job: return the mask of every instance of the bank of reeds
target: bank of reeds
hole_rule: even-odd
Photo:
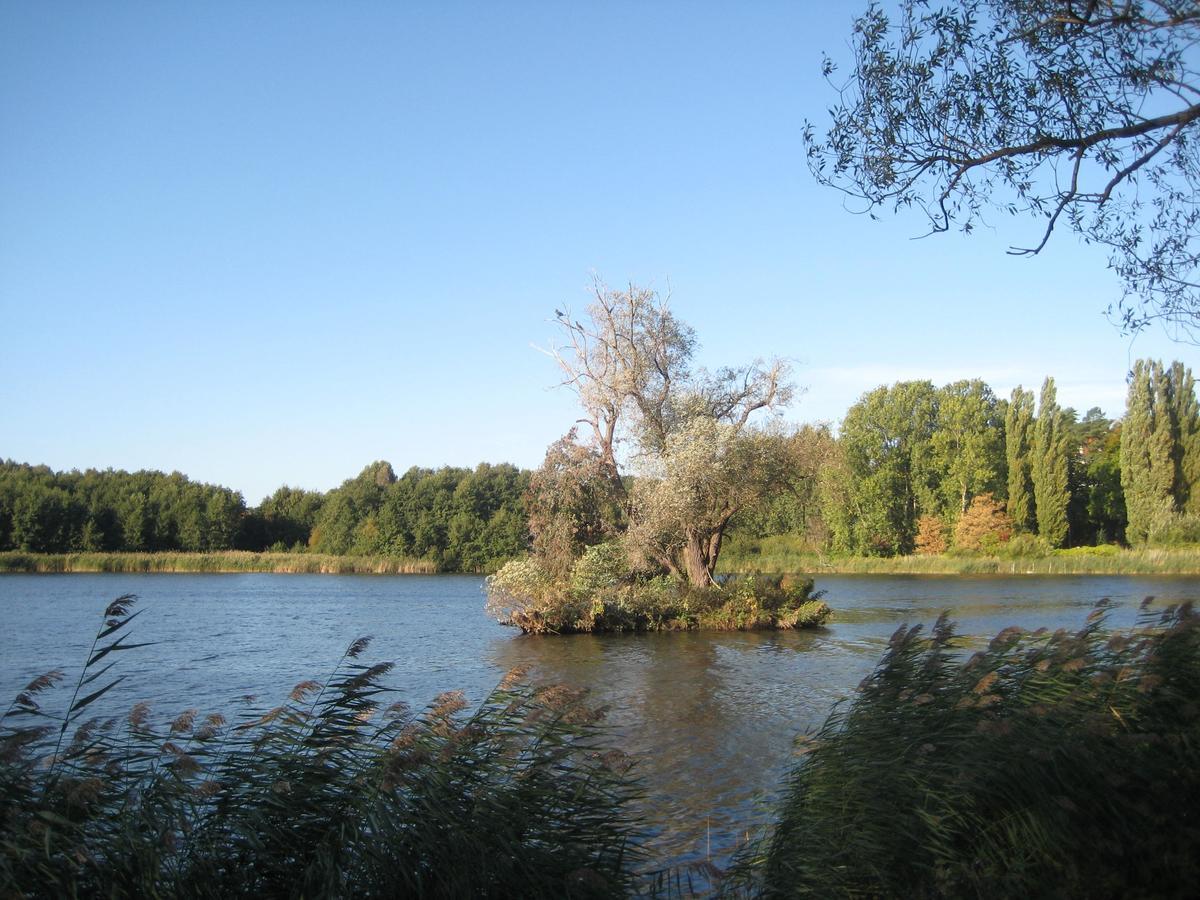
[[[62,712],[52,712],[63,673],[52,671],[30,683],[0,721],[0,897],[62,897],[611,897],[629,894],[641,856],[638,833],[623,812],[636,793],[621,755],[597,747],[596,714],[582,703],[580,695],[562,688],[530,689],[514,674],[469,715],[460,695],[446,694],[419,714],[389,700],[381,681],[390,666],[359,663],[368,641],[357,640],[327,679],[300,683],[281,707],[233,719],[188,709],[161,725],[143,703],[119,719],[92,715],[116,681],[108,672],[119,651],[141,646],[129,640],[133,597],[122,597],[109,606],[85,665]]]
[[[229,573],[252,572],[288,574],[432,574],[439,571],[437,564],[429,560],[381,556],[344,556],[321,554],[276,552],[222,551],[206,553],[165,552],[153,553],[89,553],[45,554],[10,551],[0,553],[0,573]]]
[[[1200,575],[1200,547],[1166,548],[1120,548],[1108,545],[1057,550],[1038,555],[1004,556],[968,555],[915,555],[892,557],[840,557],[813,553],[793,538],[784,535],[733,543],[721,556],[721,571],[733,574],[777,573],[820,574],[1041,575],[1119,574],[1142,575]]]
[[[918,626],[897,631],[883,660],[850,704],[837,708],[814,737],[798,747],[808,755],[794,769],[773,830],[740,856],[728,886],[759,896],[1134,897],[1192,896],[1200,877],[1200,623],[1188,606],[1153,615],[1145,612],[1137,630],[1109,632],[1100,607],[1080,632],[1026,633],[1014,627],[999,633],[987,648],[963,661],[952,626],[943,616],[927,635]]]

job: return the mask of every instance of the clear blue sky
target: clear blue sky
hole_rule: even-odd
[[[1101,314],[1119,290],[1100,253],[1064,233],[1035,261],[1005,256],[1008,244],[1028,242],[1030,225],[919,240],[920,220],[849,215],[837,194],[812,184],[799,138],[806,117],[821,123],[834,95],[819,75],[822,50],[844,59],[854,3],[204,3],[5,3],[0,18],[0,456],[62,468],[158,468],[241,489],[251,504],[283,483],[326,490],[380,457],[397,467],[508,461],[531,467],[574,418],[570,395],[549,390],[556,372],[530,345],[550,341],[554,306],[583,307],[591,274],[671,289],[675,311],[698,330],[710,365],[777,355],[792,358],[804,393],[791,418],[836,421],[863,390],[897,379],[983,377],[1000,393],[1056,375],[1063,404],[1122,413],[1125,372],[1136,357],[1187,358],[1196,351],[1153,331],[1130,343]]]

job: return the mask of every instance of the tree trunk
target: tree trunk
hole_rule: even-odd
[[[689,530],[687,534],[687,539],[683,549],[683,566],[690,584],[699,587],[706,587],[712,583],[711,570],[707,556],[708,542],[700,534]]]

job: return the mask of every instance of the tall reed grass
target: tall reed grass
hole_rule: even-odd
[[[794,770],[774,828],[740,857],[727,888],[759,896],[1134,897],[1193,896],[1200,877],[1200,619],[1186,605],[1155,616],[1145,612],[1139,627],[1129,632],[1110,632],[1099,607],[1080,632],[1027,633],[1013,627],[998,634],[987,648],[963,662],[953,627],[943,615],[927,636],[919,627],[899,629],[875,672],[865,680],[853,702],[837,708],[813,738],[798,745],[807,756]]]
[[[95,553],[39,554],[10,551],[0,553],[0,572],[51,573],[219,573],[257,572],[290,574],[433,574],[439,571],[437,564],[430,560],[380,556],[343,556],[304,553],[233,551],[202,553],[167,552],[155,553]]]
[[[595,713],[566,688],[530,688],[514,672],[471,714],[458,694],[445,694],[419,714],[390,701],[382,680],[391,666],[359,663],[368,639],[354,642],[328,678],[300,683],[283,704],[267,712],[234,718],[187,709],[161,724],[144,703],[119,718],[92,714],[119,679],[109,674],[117,653],[140,646],[129,638],[134,598],[128,595],[111,603],[68,702],[56,713],[51,702],[65,679],[57,669],[30,682],[0,721],[0,897],[611,897],[629,894],[641,855],[638,832],[624,812],[637,793],[621,754],[599,748]]]

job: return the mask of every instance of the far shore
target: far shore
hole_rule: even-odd
[[[731,553],[722,558],[721,571],[732,574],[766,574],[789,573],[817,576],[822,574],[937,575],[1000,575],[1009,576],[1032,575],[1200,575],[1200,547],[1136,549],[1101,546],[1054,551],[1042,556],[1017,557],[958,555],[915,555],[892,557],[838,557],[790,552],[747,552]]]
[[[337,555],[281,552],[221,551],[205,553],[166,552],[152,553],[133,553],[127,552],[50,554],[9,551],[0,553],[0,573],[225,573],[330,574],[435,574],[440,570],[434,561],[394,557]]]
[[[1107,574],[1200,576],[1200,547],[1165,549],[1123,549],[1107,546],[1056,551],[1044,556],[1008,558],[997,556],[919,555],[895,557],[839,557],[764,548],[758,553],[740,548],[723,556],[718,571],[723,574],[794,574],[816,576],[827,574],[901,575],[1103,575]],[[363,556],[284,552],[221,551],[205,553],[164,552],[152,553],[76,553],[54,554],[0,551],[0,573],[252,573],[297,574],[435,574],[447,572],[431,560],[381,556]]]

